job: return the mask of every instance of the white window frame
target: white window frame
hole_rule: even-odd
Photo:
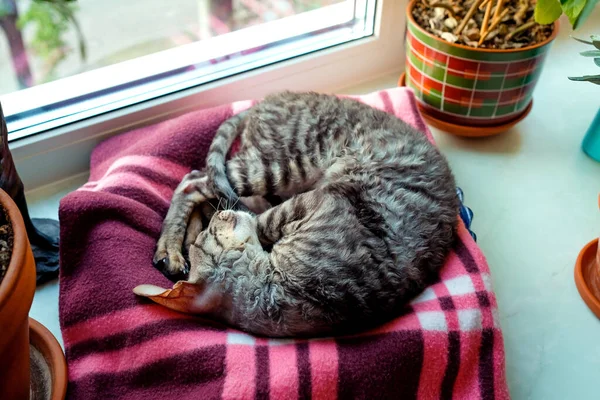
[[[201,109],[235,101],[262,97],[269,93],[283,89],[296,90],[313,90],[330,93],[396,72],[400,73],[404,68],[404,45],[406,0],[378,0],[374,35],[296,58],[144,102],[27,137],[9,141],[15,164],[27,190],[38,188],[88,171],[91,151],[97,144],[111,136],[122,132],[177,116],[194,109]]]

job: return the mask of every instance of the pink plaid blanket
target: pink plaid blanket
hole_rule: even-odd
[[[96,148],[91,159],[91,175],[88,183],[62,200],[60,208],[61,236],[60,319],[68,363],[68,399],[309,399],[507,399],[503,342],[489,270],[483,255],[461,222],[460,236],[441,273],[440,281],[428,288],[407,307],[404,315],[374,330],[358,335],[317,340],[272,340],[262,339],[195,317],[171,311],[135,296],[131,290],[139,284],[148,283],[170,288],[171,283],[151,265],[153,251],[173,190],[186,172],[203,166],[209,144],[219,124],[234,113],[249,106],[252,102],[240,102],[193,113],[111,138]],[[359,97],[362,101],[395,114],[430,135],[418,112],[412,92],[402,87]]]

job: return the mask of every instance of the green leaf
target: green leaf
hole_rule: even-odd
[[[600,58],[595,58],[594,61],[596,65],[600,67]]]
[[[578,38],[571,35],[571,39],[572,38],[577,41],[585,44],[593,45],[593,43],[589,41],[587,41],[583,39]]]
[[[575,81],[585,81],[600,85],[600,75],[585,75],[587,76],[577,77],[569,77],[570,80]]]
[[[596,35],[591,35],[592,43],[596,48],[600,50],[600,36]]]
[[[583,9],[581,12],[573,25],[574,30],[579,28],[587,19],[590,15],[594,9],[599,0],[587,0]]]
[[[580,53],[582,56],[587,57],[600,57],[600,50],[588,50],[590,51],[585,51]]]
[[[562,14],[562,9],[559,0],[538,0],[535,8],[534,17],[536,22],[543,25],[550,24],[556,21]]]
[[[571,25],[575,25],[576,22],[583,9],[586,4],[587,0],[560,0],[562,8],[562,10],[568,18],[571,24]]]

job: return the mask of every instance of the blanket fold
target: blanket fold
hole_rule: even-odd
[[[152,264],[153,252],[174,188],[189,170],[203,168],[210,142],[221,122],[254,103],[247,101],[193,112],[171,120],[116,136],[100,144],[92,153],[89,183],[62,199],[59,212],[61,229],[60,320],[68,364],[68,398],[73,399],[364,399],[509,399],[505,376],[504,347],[489,270],[484,257],[461,221],[459,237],[442,270],[439,282],[429,287],[409,305],[403,315],[378,328],[358,335],[316,340],[274,340],[255,337],[207,320],[171,311],[134,295],[132,289],[143,282],[169,288],[173,285]],[[399,116],[432,138],[417,109],[413,94],[409,89],[397,88],[357,97],[361,101]]]

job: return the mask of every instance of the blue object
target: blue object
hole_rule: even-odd
[[[456,191],[460,201],[460,205],[459,214],[462,220],[474,241],[478,241],[476,235],[470,228],[474,215],[472,210],[468,207],[464,205],[464,194],[461,188],[457,187]]]
[[[583,140],[582,144],[582,148],[585,153],[590,157],[596,161],[600,162],[600,107]]]

